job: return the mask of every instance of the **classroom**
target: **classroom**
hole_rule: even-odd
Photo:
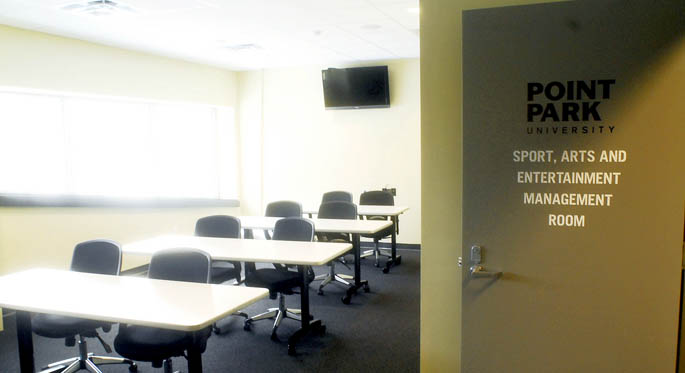
[[[655,4],[628,1],[424,0],[239,1],[198,0],[162,2],[155,0],[38,1],[4,0],[0,6],[0,309],[0,372],[39,372],[49,363],[81,355],[81,368],[96,372],[223,371],[576,372],[672,372],[685,363],[681,341],[685,216],[685,104],[685,5],[676,0]],[[181,248],[186,265],[201,257],[238,268],[235,282],[170,286],[153,278],[151,257]],[[79,244],[101,239],[122,251],[115,281],[99,284],[73,275]],[[332,83],[336,73],[380,72],[384,103],[335,104]],[[168,361],[143,348],[130,348],[136,327],[179,333],[203,347],[177,350]],[[40,330],[49,309],[57,315],[98,320],[100,338],[89,334],[86,345]],[[201,233],[201,218],[223,216],[238,222],[237,237]],[[326,204],[353,207],[352,217],[327,216]],[[309,239],[292,238],[284,227],[289,222],[309,231]],[[204,318],[193,326],[174,324],[182,312]],[[87,358],[87,353],[129,359],[120,365]],[[297,214],[275,213],[279,201],[295,202]],[[287,290],[259,274],[289,276]],[[54,299],[73,298],[69,311],[49,305]],[[377,192],[392,202],[363,202],[368,192]],[[341,191],[350,201],[326,200],[326,193]],[[277,323],[255,317],[268,309]]]

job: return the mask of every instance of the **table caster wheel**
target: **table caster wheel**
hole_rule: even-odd
[[[347,296],[342,297],[342,300],[343,304],[347,304],[346,305],[350,304],[351,298],[349,295],[345,295]]]
[[[386,267],[384,268],[383,268],[382,272],[385,274],[389,273],[389,269],[390,268]]]
[[[370,288],[368,284],[364,284],[363,287],[363,289],[365,293],[369,293],[370,292]]]
[[[246,331],[250,331],[251,329],[251,322],[250,320],[246,320],[244,323],[243,329]]]

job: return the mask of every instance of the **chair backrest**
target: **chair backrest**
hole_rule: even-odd
[[[318,218],[325,219],[357,219],[357,206],[351,202],[336,201],[330,202],[322,203],[319,208],[318,213]]]
[[[195,235],[205,237],[230,238],[240,238],[241,227],[241,223],[239,219],[235,217],[226,215],[212,215],[214,216],[209,216],[198,219],[195,226]]]
[[[348,202],[352,203],[353,201],[353,197],[351,193],[346,191],[331,191],[323,194],[322,201],[321,200],[322,203],[338,201]]]
[[[169,249],[159,251],[153,255],[150,261],[148,272],[148,278],[155,279],[203,283],[209,283],[211,259],[209,255],[203,251],[195,249]]]
[[[269,203],[266,208],[265,216],[270,217],[302,217],[302,207],[300,203],[293,201],[288,201],[284,200],[282,201],[277,201]]]
[[[390,192],[379,190],[373,191],[366,191],[360,195],[360,205],[373,205],[394,206],[394,197]]]
[[[122,258],[122,251],[120,245],[114,241],[102,239],[97,239],[79,243],[75,246],[72,257],[71,265],[70,269],[73,271],[100,274],[115,275],[119,275]]]
[[[273,237],[274,240],[301,241],[313,241],[315,229],[312,221],[301,217],[286,217],[288,218],[279,219],[276,223],[274,228]]]

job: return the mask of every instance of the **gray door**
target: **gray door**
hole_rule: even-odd
[[[463,12],[464,143],[462,345],[462,372],[673,372],[675,368],[679,298],[685,163],[683,69],[685,65],[683,35],[683,1],[657,2],[602,1],[558,3],[467,11]]]

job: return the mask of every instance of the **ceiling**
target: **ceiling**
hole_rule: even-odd
[[[326,65],[333,67],[337,64],[405,58],[417,58],[419,54],[419,0],[94,0],[76,0],[1,0],[0,5],[0,23],[12,26],[129,49],[237,70],[248,70],[291,66]]]

